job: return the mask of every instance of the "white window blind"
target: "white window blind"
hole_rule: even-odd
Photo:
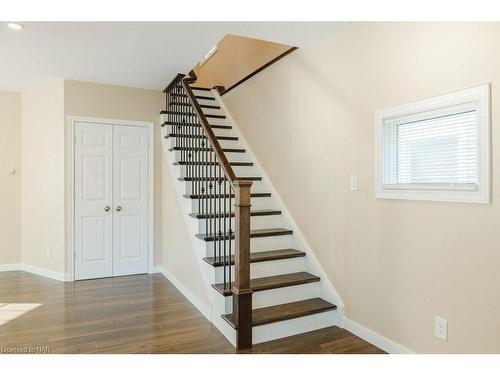
[[[490,84],[478,86],[433,97],[377,111],[375,115],[375,128],[376,132],[375,145],[375,197],[381,198],[476,203],[490,203],[491,160],[490,129]]]
[[[383,189],[477,190],[478,184],[478,124],[477,101],[460,104],[414,114],[392,118],[384,119],[383,128]]]

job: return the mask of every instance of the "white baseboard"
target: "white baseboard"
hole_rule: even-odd
[[[25,264],[21,264],[20,267],[21,270],[27,272],[52,279],[65,282],[65,281],[69,281],[66,276],[65,274],[53,271],[43,268],[31,265]]]
[[[385,351],[391,354],[414,354],[414,352],[407,348],[357,323],[343,316],[343,328]]]
[[[18,263],[15,263],[11,264],[0,264],[0,272],[2,272],[15,271],[20,270],[20,264]]]
[[[62,273],[57,272],[53,271],[43,268],[31,265],[20,263],[15,264],[6,264],[0,265],[0,272],[15,271],[22,271],[34,274],[56,280],[65,282],[70,281],[69,277]]]
[[[211,317],[210,310],[209,306],[205,305],[181,282],[171,273],[163,266],[154,266],[153,270],[155,274],[156,273],[160,273],[168,279],[196,308],[211,322]]]

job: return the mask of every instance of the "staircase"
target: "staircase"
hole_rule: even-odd
[[[256,343],[337,324],[336,305],[324,299],[326,286],[322,282],[321,278],[311,271],[314,267],[303,248],[292,248],[299,243],[294,237],[294,232],[286,226],[287,221],[255,164],[248,156],[246,148],[221,107],[220,98],[212,89],[195,87],[196,77],[192,71],[187,77],[179,73],[164,91],[166,95],[165,110],[161,112],[163,132],[173,164],[179,168],[179,183],[184,184],[181,199],[189,200],[191,212],[187,213],[196,224],[196,234],[204,263],[209,270],[207,274],[214,293],[212,303],[213,322],[239,350],[248,348]]]

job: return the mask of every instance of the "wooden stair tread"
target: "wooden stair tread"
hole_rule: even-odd
[[[210,181],[215,179],[212,177],[181,177],[177,179],[181,181]],[[238,177],[239,180],[259,181],[263,180],[262,179],[262,177]]]
[[[210,151],[210,149],[209,148],[191,147],[182,147],[176,146],[178,147],[173,147],[168,150],[171,151]],[[246,151],[245,149],[231,148],[223,148],[222,150],[226,153],[245,153]]]
[[[169,134],[165,136],[165,140],[166,139],[173,137],[190,138],[205,138],[205,136],[201,135],[190,135],[173,133],[169,133]],[[234,141],[238,141],[238,137],[232,136],[216,136],[217,139],[222,140]]]
[[[235,212],[231,212],[229,213],[219,213],[213,214],[203,213],[205,214],[197,213],[190,213],[189,215],[194,218],[200,219],[204,219],[214,217],[218,218],[221,217],[228,217],[230,213],[231,218],[235,216]],[[280,215],[282,211],[278,210],[268,209],[263,209],[261,210],[252,210],[251,212],[251,216],[261,216]]]
[[[294,234],[292,230],[281,228],[270,228],[268,229],[256,229],[250,230],[250,237],[253,238],[267,237],[285,235],[289,235]],[[205,234],[197,234],[196,237],[207,242],[214,241],[214,236]],[[230,237],[229,233],[222,233],[222,239],[230,239],[228,238],[234,239],[234,232]],[[219,237],[216,238],[219,239]]]
[[[191,194],[185,194],[183,195],[185,198],[192,199],[205,199],[210,198],[208,199],[219,198],[229,198],[229,197],[233,198],[236,196],[233,194],[221,194],[211,195],[205,196],[207,195]],[[251,193],[251,198],[256,198],[271,197],[271,193]]]
[[[311,315],[328,311],[335,310],[337,306],[319,297],[310,299],[262,308],[252,310],[252,326],[258,326],[301,317]],[[237,328],[232,314],[226,314],[221,317],[228,322],[235,330]]]
[[[177,161],[179,162],[174,162],[174,165],[191,165],[189,166],[197,165],[201,165],[206,166],[210,165],[212,166],[216,166],[221,165],[217,162],[195,162]],[[253,162],[230,162],[229,164],[232,166],[253,166]]]
[[[295,273],[285,274],[252,279],[250,281],[250,288],[255,292],[279,288],[311,283],[320,281],[320,277],[311,274],[307,272],[299,272]],[[224,289],[224,283],[212,285],[217,291],[225,296],[233,295],[231,290]]]
[[[183,123],[179,122],[167,121],[165,121],[165,122],[161,124],[161,127],[168,125],[178,126],[191,128],[191,127],[195,128],[199,128],[202,126],[198,124]],[[211,128],[216,129],[232,129],[232,126],[228,125],[209,124]]]
[[[294,258],[305,257],[306,253],[298,250],[292,249],[279,249],[277,250],[272,250],[256,252],[250,253],[250,263],[254,263],[261,262],[278,260]],[[209,264],[215,267],[220,267],[224,265],[224,261],[219,260],[215,257],[206,257],[202,259]],[[231,265],[234,265],[234,256],[232,256],[230,262]]]

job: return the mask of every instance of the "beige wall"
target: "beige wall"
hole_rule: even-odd
[[[0,208],[0,266],[3,264],[15,264],[20,262],[20,161],[20,149],[21,119],[20,94],[15,92],[8,92],[0,91]],[[11,175],[9,170],[15,170],[15,174]]]
[[[198,63],[193,69],[197,77],[196,86],[205,87],[224,86],[226,89],[291,48],[290,46],[257,39],[227,34],[217,45],[217,52],[204,64],[200,67]]]
[[[69,117],[73,116],[144,121],[153,122],[155,129],[154,169],[155,173],[154,189],[155,225],[155,265],[162,265],[189,288],[203,302],[207,302],[200,275],[193,278],[191,267],[197,259],[192,259],[191,245],[187,234],[183,216],[170,174],[170,165],[163,150],[160,123],[160,112],[164,106],[164,95],[159,91],[98,84],[86,82],[56,80],[42,86],[22,93],[22,227],[22,263],[62,274],[70,274],[70,265],[66,250],[69,245],[68,229],[69,221],[69,169],[70,157],[67,140],[69,133]],[[4,260],[2,251],[0,255],[0,264],[20,261],[15,256]],[[15,237],[15,229],[8,234]],[[15,146],[14,135],[10,146]]]
[[[65,153],[64,134],[64,80],[55,80],[38,87],[24,91],[21,95],[21,249],[21,260],[23,264],[39,267],[55,272],[64,273],[65,269],[64,194],[65,179],[64,160]]]
[[[273,183],[343,299],[347,317],[417,352],[500,352],[500,229],[500,191],[497,185],[500,161],[500,138],[495,136],[500,129],[500,107],[498,103],[500,79],[499,24],[420,24],[361,23],[341,29],[328,43],[311,50],[301,49],[274,65],[223,98]],[[492,204],[488,205],[374,199],[374,111],[480,84],[492,82],[492,157],[493,173]],[[449,320],[448,342],[440,341],[432,335],[435,315]],[[349,190],[349,174],[359,175],[359,189],[356,193]]]

